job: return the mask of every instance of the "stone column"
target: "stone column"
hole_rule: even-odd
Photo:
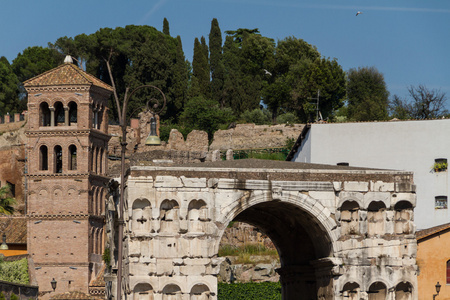
[[[55,109],[52,105],[52,107],[49,107],[51,117],[50,120],[50,126],[53,127],[55,126]]]
[[[68,106],[64,106],[65,122],[64,126],[65,124],[65,126],[69,126],[69,108]]]

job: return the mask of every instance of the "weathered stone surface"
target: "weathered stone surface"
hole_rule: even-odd
[[[192,130],[187,136],[185,144],[186,150],[192,151],[207,152],[208,150],[208,145],[209,143],[208,138],[208,134],[204,131],[196,130]]]
[[[168,144],[168,148],[174,150],[186,150],[186,144],[183,135],[176,129],[172,129],[169,136]]]
[[[286,140],[289,138],[296,139],[304,126],[303,124],[283,125],[275,125],[271,126],[267,125],[243,124],[237,124],[235,128],[224,130],[219,130],[215,132],[212,144],[210,146],[211,151],[212,150],[244,149],[286,147]]]
[[[416,251],[414,235],[413,210],[415,197],[413,192],[396,193],[392,187],[403,180],[393,171],[387,171],[381,174],[370,173],[368,177],[363,177],[363,171],[333,170],[314,182],[306,176],[299,180],[297,174],[319,175],[320,171],[316,170],[247,167],[242,171],[238,168],[228,169],[224,167],[205,169],[192,167],[180,169],[164,166],[148,168],[133,168],[128,179],[129,186],[127,204],[127,228],[133,228],[137,219],[146,222],[145,211],[137,211],[132,197],[148,195],[144,200],[148,201],[152,220],[150,233],[124,232],[130,272],[137,278],[147,278],[147,282],[153,282],[155,295],[167,294],[168,288],[188,297],[197,296],[198,291],[205,291],[212,300],[217,298],[217,284],[212,278],[216,276],[225,282],[240,281],[278,281],[281,277],[285,299],[298,299],[304,297],[315,299],[339,299],[344,292],[362,298],[373,292],[369,289],[374,283],[385,285],[386,294],[400,282],[404,282],[411,287],[410,299],[417,299]],[[261,260],[249,264],[233,263],[233,258],[217,259],[218,250],[221,244],[246,245],[251,244],[279,250],[281,265]],[[243,226],[227,228],[232,219],[253,224],[258,227]],[[130,264],[153,265],[153,273],[144,267],[135,267]],[[195,293],[189,283],[202,286]],[[308,282],[313,282],[317,289],[305,288]],[[287,174],[284,180],[271,178],[281,174]],[[139,238],[140,246],[135,245],[134,239]],[[130,285],[129,293],[133,294],[134,286]],[[361,178],[353,181],[355,173]],[[265,174],[255,178],[252,174]],[[401,200],[401,205],[394,207]]]

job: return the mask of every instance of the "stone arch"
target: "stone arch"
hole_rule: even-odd
[[[382,201],[372,201],[369,205],[367,210],[368,236],[372,237],[376,236],[380,236],[385,234],[386,212],[386,204]]]
[[[134,286],[132,300],[153,300],[154,298],[154,291],[152,286],[148,283],[139,283]]]
[[[361,290],[360,284],[354,281],[350,281],[345,283],[342,289],[342,296],[349,300],[359,300],[360,298],[360,288]]]
[[[413,204],[408,201],[402,200],[397,202],[394,206],[394,223],[395,221],[394,230],[394,234],[413,234],[415,230],[414,231],[413,216]]]
[[[172,284],[168,284],[163,288],[162,293],[162,299],[165,300],[181,300],[182,298],[182,292],[179,286],[176,284],[170,283]]]
[[[190,291],[190,295],[189,300],[209,300],[211,292],[209,288],[206,284],[201,283],[197,283],[192,287]]]
[[[387,295],[388,293],[386,284],[381,281],[377,281],[372,283],[367,291],[368,295],[368,300],[386,300]]]
[[[411,283],[406,281],[401,281],[403,282],[399,282],[395,287],[395,299],[398,300],[411,300],[413,295],[413,287]]]
[[[255,194],[253,193],[247,194],[243,193],[241,199],[235,200],[226,214],[217,217],[224,224],[219,236],[222,236],[228,223],[232,221],[244,222],[257,227],[271,239],[277,250],[280,258],[281,267],[278,271],[282,285],[283,299],[317,299],[319,293],[331,291],[333,284],[331,271],[336,262],[331,258],[339,249],[337,241],[336,222],[331,216],[331,212],[317,200],[304,194],[293,192],[284,192],[274,201],[272,191]],[[215,253],[208,253],[212,255],[218,252],[220,240],[218,240],[214,249]]]
[[[342,203],[342,205],[337,209],[340,210],[340,217],[339,219],[341,227],[341,235],[354,235],[360,233],[359,222],[360,217],[359,216],[360,206],[358,202],[353,200],[347,200]]]
[[[209,221],[208,210],[205,201],[201,200],[193,200],[189,202],[188,209],[187,217],[188,225],[188,232],[203,233],[204,231],[204,223]]]
[[[132,229],[136,234],[143,233],[150,233],[151,227],[152,211],[150,201],[146,199],[135,199],[132,205]]]
[[[179,203],[175,200],[170,200],[166,199],[161,203],[160,210],[160,232],[166,232],[177,233],[179,230]]]

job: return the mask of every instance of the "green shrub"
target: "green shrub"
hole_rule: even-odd
[[[13,293],[12,293],[10,297],[10,300],[19,300],[19,297]]]
[[[268,125],[272,123],[271,120],[270,112],[266,109],[262,110],[258,108],[251,111],[247,110],[243,112],[240,116],[241,121],[243,121],[247,123],[253,123],[257,125]]]
[[[277,123],[280,124],[295,124],[300,123],[299,119],[297,117],[294,113],[290,112],[288,112],[283,114],[282,114],[277,117]]]
[[[8,261],[0,261],[0,280],[14,283],[23,284],[28,284],[29,282],[28,267],[28,263],[26,258],[24,258],[19,260],[7,262]]]
[[[252,299],[275,300],[281,299],[281,284],[278,282],[263,282],[261,283],[235,283],[231,284],[223,283],[218,283],[218,300]]]
[[[6,300],[5,295],[4,296],[3,292],[0,292],[0,300]]]

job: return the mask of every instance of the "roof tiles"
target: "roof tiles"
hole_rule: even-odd
[[[111,86],[105,83],[94,76],[85,72],[77,66],[73,64],[69,63],[65,63],[55,68],[43,73],[24,82],[24,87],[37,87],[50,86],[73,85],[92,85],[100,87],[107,90],[112,91],[113,89]]]

